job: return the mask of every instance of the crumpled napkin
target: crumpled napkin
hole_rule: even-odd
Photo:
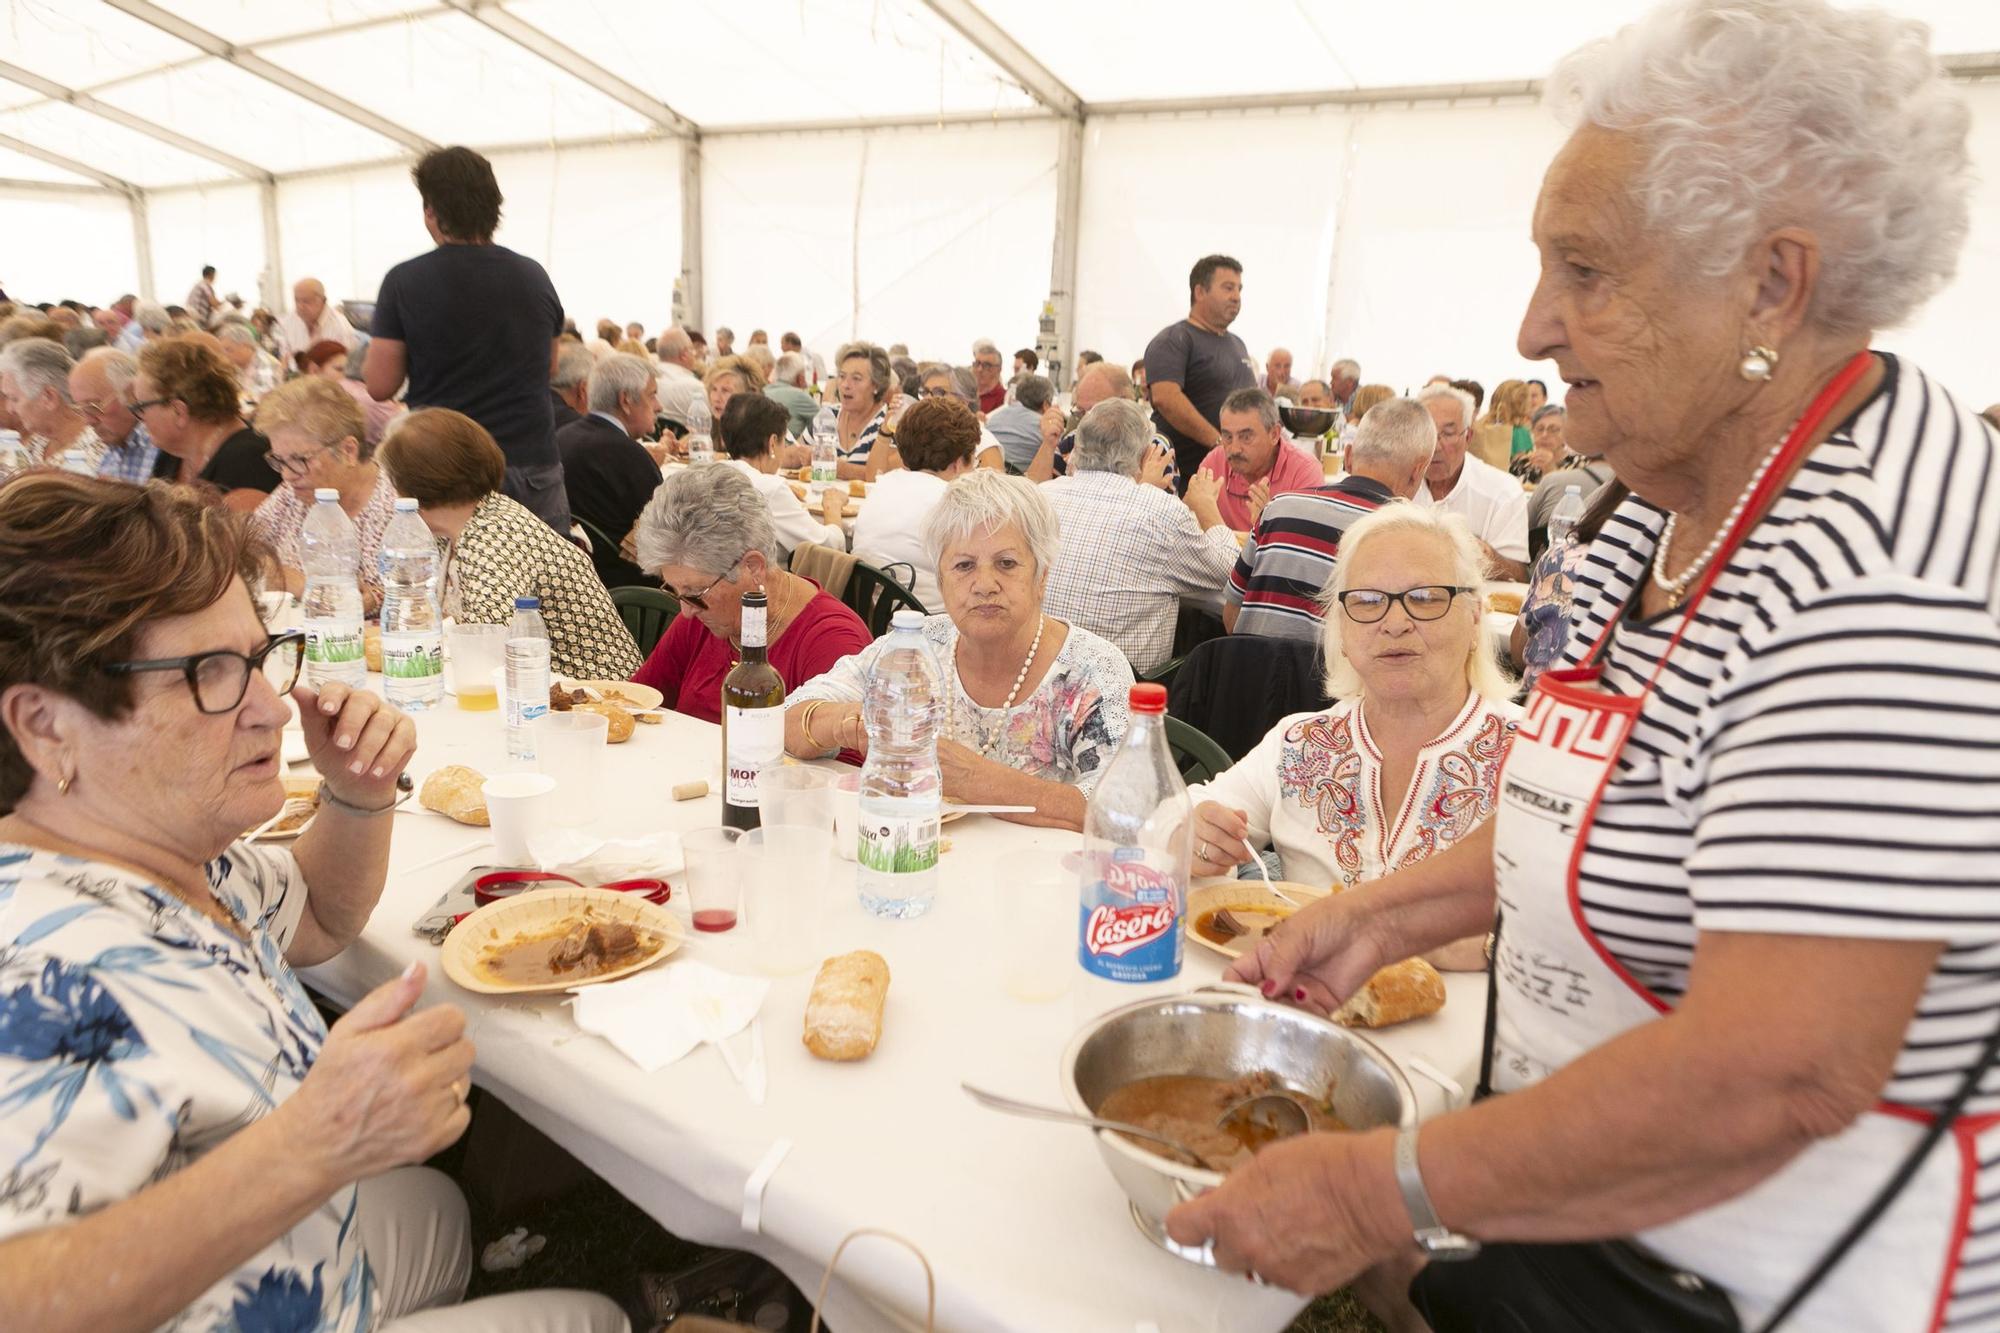
[[[643,1070],[651,1073],[685,1056],[704,1041],[722,1041],[747,1027],[759,1010],[770,987],[769,979],[739,976],[684,957],[625,979],[574,989],[571,1007],[579,1029],[604,1037]]]
[[[559,827],[537,832],[528,839],[529,850],[537,868],[566,875],[585,884],[598,884],[643,877],[664,877],[679,873],[686,865],[679,835],[667,830],[637,838],[607,839],[572,828]]]

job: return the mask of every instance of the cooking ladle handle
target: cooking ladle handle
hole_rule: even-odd
[[[1173,1138],[1135,1125],[1081,1114],[1062,1109],[1017,1100],[961,1082],[961,1089],[976,1101],[994,1110],[1025,1117],[1080,1125],[1127,1134],[1162,1144],[1184,1154],[1197,1165],[1204,1162],[1200,1155]]]

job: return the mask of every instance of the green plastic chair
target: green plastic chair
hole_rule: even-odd
[[[911,609],[921,614],[929,614],[912,592],[882,570],[866,561],[857,559],[841,600],[857,613],[868,626],[872,636],[880,637],[888,631],[893,614],[899,609]]]
[[[636,641],[642,657],[650,656],[651,652],[679,612],[679,600],[669,592],[656,587],[624,586],[610,590],[610,596],[621,617]]]
[[[1171,755],[1184,780],[1190,784],[1211,781],[1232,767],[1234,762],[1223,747],[1199,729],[1169,714],[1165,719],[1167,740]]]
[[[1151,673],[1139,678],[1142,682],[1169,685],[1186,660],[1185,656],[1173,658]]]

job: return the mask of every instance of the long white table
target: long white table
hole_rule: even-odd
[[[715,1051],[703,1048],[660,1072],[646,1075],[602,1039],[578,1032],[561,997],[506,999],[464,993],[436,968],[438,951],[410,926],[466,868],[492,860],[490,852],[468,852],[426,869],[407,871],[481,834],[413,806],[397,815],[389,881],[367,931],[337,958],[306,973],[313,986],[345,1005],[419,958],[433,965],[425,1002],[460,1004],[479,1052],[474,1077],[680,1237],[762,1253],[810,1294],[837,1242],[855,1227],[884,1227],[918,1243],[938,1275],[940,1328],[956,1330],[1147,1330],[1282,1330],[1303,1301],[1174,1259],[1141,1236],[1087,1132],[999,1115],[976,1106],[958,1090],[962,1078],[1028,1099],[1059,1105],[1059,1053],[1096,998],[1023,1004],[1002,992],[986,952],[998,901],[991,870],[1021,848],[1078,846],[1079,835],[1023,828],[977,814],[952,823],[936,906],[915,922],[878,921],[857,905],[851,862],[835,861],[821,956],[867,947],[881,953],[893,970],[881,1045],[867,1060],[842,1066],[813,1059],[799,1040],[811,973],[776,980],[762,1011],[770,1077],[767,1103],[754,1107]],[[674,803],[673,784],[703,776],[720,788],[719,729],[675,714],[605,752],[591,829],[606,836],[719,823],[719,798]],[[847,1252],[825,1314],[834,1326],[852,1330],[922,1327],[923,1282],[913,1259],[887,1242],[862,1240]],[[1484,989],[1478,976],[1451,976],[1443,1013],[1376,1036],[1407,1067],[1411,1056],[1470,1088],[1479,1042]],[[420,715],[416,779],[450,762],[492,773],[505,769],[500,715],[461,712],[447,699],[444,709]],[[793,1145],[764,1192],[759,1235],[741,1225],[746,1181],[779,1138]],[[740,933],[696,937],[684,955],[747,972]],[[1190,943],[1181,987],[1218,980],[1223,960]],[[1412,1074],[1424,1114],[1442,1109],[1448,1096],[1432,1079]]]

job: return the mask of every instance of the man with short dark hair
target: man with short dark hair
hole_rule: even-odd
[[[377,402],[391,399],[407,378],[409,408],[444,407],[460,411],[487,429],[507,459],[506,492],[567,537],[571,521],[547,389],[564,325],[562,306],[544,268],[533,260],[493,242],[504,200],[488,160],[466,147],[448,147],[428,152],[411,171],[423,201],[423,221],[437,248],[392,267],[382,281],[364,371],[365,385]]]
[[[810,366],[811,376],[808,386],[822,382],[825,378],[825,369],[823,360],[817,352],[809,352],[804,349],[800,336],[796,332],[788,331],[781,334],[780,342],[781,351],[797,351],[806,356]]]
[[[207,329],[214,318],[218,303],[214,280],[217,270],[212,264],[202,267],[200,279],[190,289],[185,301],[186,311],[202,329]]]
[[[1257,376],[1243,341],[1227,331],[1241,310],[1242,268],[1239,262],[1225,255],[1208,255],[1195,264],[1189,276],[1190,314],[1159,332],[1147,346],[1145,372],[1157,425],[1173,447],[1179,476],[1189,479],[1212,450],[1223,442],[1218,416],[1224,400],[1235,390],[1254,387]]]
[[[1032,348],[1022,348],[1013,354],[1013,371],[1016,376],[1035,373],[1039,366],[1039,356]]]

